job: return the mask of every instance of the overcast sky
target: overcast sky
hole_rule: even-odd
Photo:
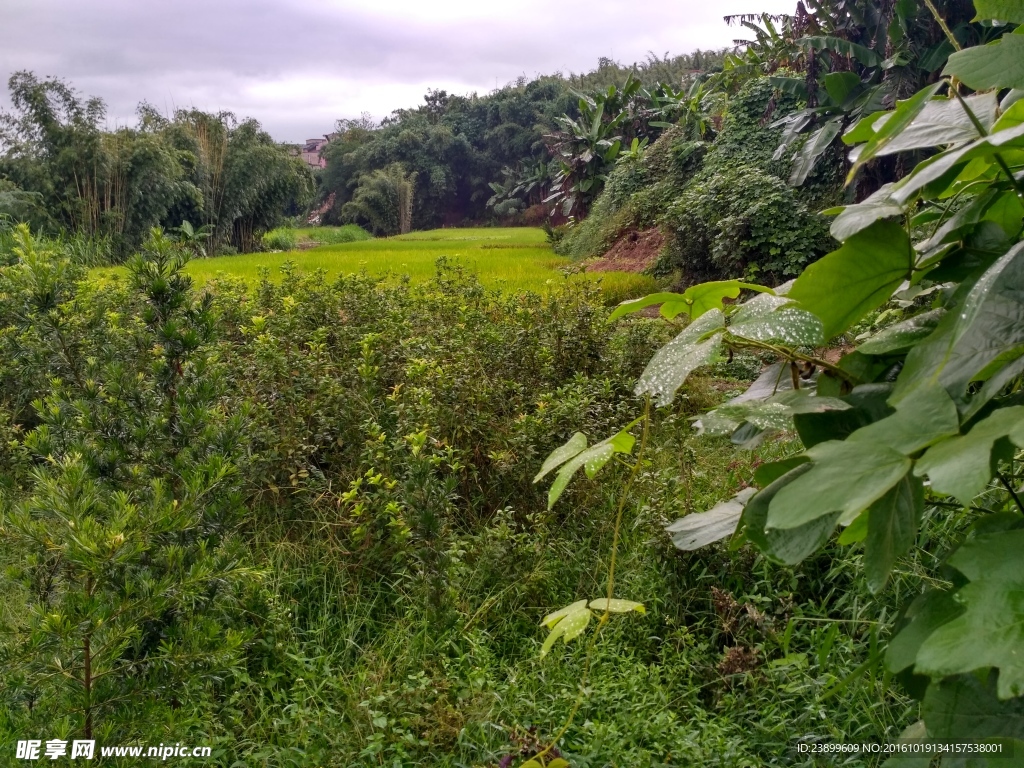
[[[678,53],[723,47],[746,30],[725,25],[724,14],[759,12],[792,12],[797,0],[650,0],[634,3],[617,0],[370,0],[57,0],[0,0],[0,78],[23,69],[67,79],[82,93],[105,99],[110,124],[133,124],[135,105],[145,99],[167,114],[184,105],[257,118],[277,140],[295,142],[330,131],[336,119],[368,112],[379,119],[397,108],[419,105],[427,88],[443,88],[454,93],[487,92],[522,75],[593,70],[600,55],[628,63],[645,58],[648,51]],[[4,86],[0,108],[10,106]]]

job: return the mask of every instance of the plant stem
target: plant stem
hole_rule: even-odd
[[[975,128],[982,137],[989,135],[987,130],[973,111],[967,104],[957,89],[950,88],[952,92],[962,107]],[[1003,158],[998,152],[992,156],[1015,189],[1019,196],[1024,197],[1024,188],[1016,178]]]
[[[629,491],[637,476],[641,467],[649,435],[650,415],[650,398],[648,394],[645,398],[642,435],[636,461],[633,466],[631,472],[621,490],[614,527],[607,586],[607,597],[609,601],[613,598],[614,582],[618,543],[620,535],[621,523]],[[610,613],[606,604],[606,609],[600,620],[601,626],[607,621]]]
[[[731,342],[738,347],[750,347],[770,351],[784,358],[811,363],[831,373],[849,384],[853,385],[854,381],[848,373],[822,359],[780,347],[764,342],[759,342],[730,335]]]
[[[1003,474],[999,472],[998,476],[1001,482],[1004,486],[1020,511],[1024,513],[1024,504],[1022,504],[1021,500],[1013,489],[1011,485]]]
[[[946,22],[939,13],[936,7],[931,0],[923,0],[941,28],[947,38],[956,51],[960,51],[961,47]]]
[[[533,759],[538,760],[551,752],[570,727],[582,705],[592,664],[593,652],[599,635],[610,616],[609,606],[614,594],[614,583],[618,544],[622,520],[626,503],[629,497],[629,492],[641,468],[649,435],[650,419],[650,395],[645,397],[641,440],[636,459],[625,482],[620,491],[614,525],[607,584],[607,600],[604,612],[599,619],[595,632],[590,636],[585,657],[584,668],[579,687],[579,693],[564,723],[545,748],[534,755]]]

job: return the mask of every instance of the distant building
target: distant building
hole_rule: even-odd
[[[322,149],[329,143],[330,139],[334,134],[329,134],[319,138],[307,139],[301,150],[300,154],[303,160],[312,168],[322,168],[326,167],[326,159],[321,156]]]

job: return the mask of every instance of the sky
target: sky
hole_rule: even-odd
[[[238,117],[255,117],[277,141],[297,142],[329,132],[338,118],[355,118],[366,112],[378,120],[398,108],[418,106],[429,87],[460,94],[485,93],[520,76],[590,71],[604,55],[626,64],[646,58],[648,52],[676,54],[728,45],[747,30],[725,25],[725,14],[792,12],[797,0],[647,0],[641,4],[611,0],[439,0],[173,0],[0,0],[0,75],[5,83],[13,71],[26,70],[67,80],[83,95],[100,97],[107,103],[108,127],[134,124],[135,105],[145,100],[167,115],[178,107],[233,111]],[[5,86],[0,94],[0,110],[10,106]]]

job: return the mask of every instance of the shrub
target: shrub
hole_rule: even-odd
[[[555,251],[578,259],[602,255],[624,231],[634,228],[646,228],[654,225],[669,203],[694,172],[699,169],[707,147],[705,142],[687,141],[680,128],[675,127],[668,130],[635,161],[619,163],[610,174],[604,190],[595,202],[588,217],[570,230]]]
[[[785,279],[831,248],[825,220],[811,212],[834,202],[840,185],[837,174],[823,171],[802,188],[795,191],[784,182],[789,172],[789,161],[772,159],[781,132],[767,125],[796,107],[793,97],[778,94],[766,77],[751,81],[729,100],[721,130],[713,143],[689,140],[678,126],[666,131],[636,162],[620,163],[610,174],[604,190],[591,209],[591,215],[569,231],[555,249],[560,253],[581,259],[602,254],[627,230],[661,225],[669,241],[656,268],[658,275],[679,271],[688,279],[708,279],[745,274],[765,273],[770,281]]]
[[[363,241],[373,239],[372,235],[361,227],[355,224],[349,224],[339,227],[328,227],[317,229],[311,234],[310,239],[321,244],[337,244]]]
[[[297,235],[294,229],[283,227],[279,227],[265,233],[262,237],[262,242],[263,246],[266,250],[277,251],[286,251],[295,249],[297,242]]]
[[[721,165],[713,171],[705,171],[671,204],[664,220],[669,242],[657,271],[667,273],[679,268],[688,278],[701,280],[741,274],[749,276],[762,273],[776,279],[792,276],[829,249],[828,222],[821,216],[808,210],[786,183],[753,165]]]
[[[244,511],[240,491],[241,432],[246,425],[244,408],[228,414],[219,404],[223,386],[208,344],[215,330],[210,301],[193,291],[175,244],[156,230],[142,255],[128,264],[132,289],[115,314],[89,301],[62,257],[34,249],[23,229],[20,265],[1,270],[0,315],[23,329],[12,350],[50,375],[35,406],[40,424],[25,435],[22,446],[35,460],[26,491],[5,504],[0,550],[21,553],[3,584],[20,585],[22,605],[0,616],[0,658],[4,659],[5,679],[0,688],[0,720],[14,731],[32,731],[56,722],[87,739],[126,740],[160,732],[164,724],[177,719],[168,690],[183,698],[195,694],[234,665],[246,634],[228,627],[237,613],[233,588],[251,579],[232,534],[236,518]],[[45,363],[47,348],[61,348],[66,359],[64,370]],[[20,388],[40,384],[38,377],[19,381]],[[51,376],[67,371],[68,385]]]
[[[100,236],[91,236],[81,233],[75,233],[66,235],[55,243],[56,249],[73,263],[90,268],[95,267],[108,266],[114,262],[111,238]]]

